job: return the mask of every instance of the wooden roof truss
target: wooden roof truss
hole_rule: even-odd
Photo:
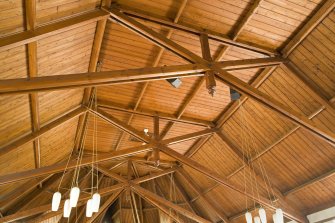
[[[26,2],[27,31],[0,39],[0,52],[27,43],[29,79],[20,79],[0,80],[0,95],[29,93],[32,122],[32,133],[18,138],[0,149],[1,156],[29,142],[34,142],[35,162],[36,169],[7,175],[0,177],[0,185],[11,183],[23,180],[29,180],[27,184],[7,196],[8,206],[15,204],[38,185],[44,190],[57,179],[57,174],[66,168],[65,162],[43,167],[40,166],[40,146],[39,139],[43,134],[76,117],[80,116],[76,137],[76,148],[80,148],[89,113],[96,115],[110,123],[123,132],[114,151],[99,157],[98,162],[116,159],[121,159],[119,165],[125,164],[124,158],[138,154],[153,151],[154,162],[160,161],[159,153],[164,153],[178,160],[182,166],[175,165],[143,177],[138,174],[135,165],[136,161],[127,160],[129,166],[128,172],[133,171],[136,177],[126,179],[110,170],[100,169],[103,175],[113,178],[120,183],[100,190],[102,196],[112,195],[105,201],[100,210],[89,222],[93,222],[126,190],[131,190],[131,200],[135,210],[134,214],[135,222],[144,222],[141,198],[138,206],[136,200],[141,197],[172,217],[177,222],[184,222],[176,213],[179,213],[198,222],[212,222],[199,215],[192,203],[201,196],[222,221],[229,222],[237,216],[228,216],[216,207],[206,195],[211,190],[220,185],[240,193],[271,209],[275,208],[269,199],[278,199],[285,204],[284,215],[289,219],[301,222],[307,221],[303,215],[294,209],[294,205],[284,200],[286,196],[334,174],[332,171],[283,193],[274,187],[276,198],[256,197],[230,182],[229,179],[244,168],[252,170],[249,165],[299,128],[304,128],[332,145],[335,143],[335,134],[315,124],[311,119],[325,109],[334,111],[333,100],[329,101],[312,85],[305,79],[301,71],[285,59],[292,51],[334,7],[334,1],[328,0],[314,16],[280,53],[260,47],[237,41],[237,37],[258,8],[261,0],[256,1],[230,36],[226,36],[210,31],[203,31],[177,24],[188,0],[183,1],[173,22],[117,7],[110,8],[110,2],[106,1],[101,9],[52,24],[36,28],[36,2],[32,0]],[[241,150],[219,129],[249,98],[257,101],[296,124],[294,128],[271,145],[259,156],[247,159],[241,154]],[[54,34],[93,21],[98,21],[90,61],[88,73],[38,77],[37,64],[36,41]],[[101,45],[107,19],[111,19],[156,44],[160,48],[152,67],[115,71],[96,72]],[[294,73],[308,89],[319,101],[323,106],[308,118],[263,93],[257,89],[279,64],[284,64],[284,67]],[[193,76],[203,76],[175,116],[151,112],[136,111],[147,88],[151,81],[179,77],[190,77]],[[213,123],[203,120],[185,117],[183,115],[188,105],[192,101],[204,82],[211,91],[215,85],[215,80],[224,83],[242,94],[241,103],[234,102]],[[190,158],[213,134],[217,134],[239,158],[246,162],[230,176],[224,178]],[[75,88],[85,88],[82,106],[66,113],[45,125],[40,126],[39,119],[37,92],[44,91]],[[110,103],[100,103],[97,111],[91,110],[88,105],[93,86],[133,83],[134,82],[145,82],[134,108],[130,110]],[[184,178],[198,195],[192,201],[177,181],[177,186],[190,210],[185,209],[139,186],[142,183],[174,172]],[[48,204],[22,211],[0,218],[0,222],[10,222],[37,215],[34,220],[41,221],[60,214],[62,210],[48,213],[50,206]],[[198,35],[201,42],[203,57],[197,55],[169,39],[175,29]],[[231,45],[263,54],[267,58],[219,62]],[[131,124],[134,114],[154,117],[155,128],[154,137],[149,137],[133,128]],[[205,126],[207,130],[172,138],[164,139],[175,122]],[[182,165],[186,165],[200,172],[218,183],[215,186],[203,192],[183,169]],[[257,67],[265,69],[248,85],[226,71]],[[189,61],[192,64],[184,65],[157,67],[164,50],[168,50]],[[141,146],[118,150],[125,133],[132,135],[147,144]],[[176,152],[168,146],[191,139],[198,139],[184,156]],[[130,17],[153,22],[169,28],[168,36],[163,36]],[[216,58],[212,59],[209,50],[208,38],[219,41],[225,45]],[[132,114],[126,122],[122,122],[103,110],[107,108]],[[158,131],[160,118],[171,121],[162,132]],[[84,157],[81,166],[91,165],[91,157]],[[68,166],[69,170],[75,168],[77,162],[73,159]],[[89,196],[80,199],[80,205],[84,205]],[[176,212],[171,215],[170,208]],[[23,195],[17,198],[17,194]]]

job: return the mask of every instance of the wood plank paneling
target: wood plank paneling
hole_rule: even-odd
[[[24,1],[1,1],[0,4],[0,37],[24,30],[25,24],[24,24],[23,9]]]
[[[2,137],[0,137],[0,144],[4,145],[8,143],[18,137],[31,131],[31,127],[29,101],[28,95],[17,95],[15,96],[0,96],[0,133]]]
[[[39,1],[37,4],[37,23],[38,25],[49,22],[55,20],[61,19],[65,17],[69,16],[94,9],[100,5],[100,1],[98,0],[46,0],[42,0],[44,1]]]

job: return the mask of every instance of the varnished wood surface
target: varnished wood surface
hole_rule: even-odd
[[[234,1],[224,0],[206,1],[202,0],[174,1],[113,0],[114,5],[139,22],[169,38],[177,44],[194,53],[191,57],[179,48],[171,49],[191,59],[201,57],[200,33],[208,32],[210,56],[226,62],[226,71],[248,84],[260,75],[255,85],[260,91],[309,119],[319,128],[335,133],[334,97],[335,93],[334,54],[335,19],[332,0],[295,1],[289,0]],[[162,113],[167,119],[160,119],[159,132],[165,134],[164,139],[177,139],[182,135],[204,131],[206,125],[214,127],[216,123],[242,153],[246,153],[242,138],[241,115],[245,116],[252,141],[250,156],[256,173],[261,174],[260,165],[264,165],[271,182],[284,195],[287,206],[294,206],[296,211],[304,215],[331,204],[335,197],[334,159],[335,155],[333,146],[252,99],[243,100],[244,104],[227,109],[232,104],[227,85],[217,81],[217,92],[215,97],[210,96],[201,77],[182,78],[182,86],[176,89],[164,80],[147,83],[132,83],[98,87],[98,101],[105,102],[99,107],[122,122],[130,124],[134,129],[142,134],[144,128],[148,128],[150,133],[154,133],[153,115]],[[26,32],[26,22],[31,25],[33,21],[25,19],[25,4],[20,1],[5,1],[0,3],[0,81],[28,77],[33,59],[32,54],[26,54],[26,44],[36,42],[36,69],[39,77],[53,76],[54,84],[58,84],[57,75],[92,72],[89,68],[97,61],[101,61],[101,70],[113,75],[118,70],[182,65],[188,66],[189,62],[141,37],[111,20],[106,21],[105,31],[100,27],[101,50],[98,54],[98,47],[93,47],[97,28],[97,21],[109,17],[108,13],[99,9],[100,5],[108,5],[110,1],[86,0],[36,1],[36,32]],[[5,148],[1,154],[1,178],[8,174],[14,174],[35,169],[33,140],[39,137],[42,169],[65,159],[74,147],[78,122],[77,114],[64,123],[61,117],[79,106],[83,101],[84,85],[80,88],[34,93],[37,97],[39,120],[41,135],[35,135],[30,131],[37,128],[36,122],[32,126],[28,95],[0,95],[0,148]],[[198,216],[215,221],[221,220],[216,212],[205,209],[206,203],[201,197],[205,196],[222,209],[230,221],[235,223],[244,222],[245,196],[229,190],[186,166],[185,169],[193,181],[199,182],[198,194],[194,192],[187,181],[179,179],[189,199],[188,203],[178,191],[175,203],[191,212],[191,205]],[[192,159],[224,178],[243,188],[244,182],[244,173],[250,173],[238,157],[215,134],[210,137],[206,133],[201,139],[193,138],[170,146],[181,154],[191,155]],[[142,146],[140,141],[98,118],[98,151],[113,154],[115,148],[120,151],[133,146]],[[6,211],[25,206],[31,195],[38,194],[42,199],[33,199],[32,206],[49,204],[50,192],[40,193],[38,187],[29,193],[23,192],[26,196],[18,206],[15,202],[5,207]],[[281,51],[299,71],[303,80],[274,57],[272,62],[277,68],[263,68],[262,59]],[[148,182],[143,183],[145,188],[169,200],[170,175],[156,179],[158,186]],[[144,222],[157,222],[159,218],[165,219],[164,213],[142,199]],[[160,169],[153,166],[149,156],[141,153],[141,165],[135,162],[138,177]],[[121,195],[122,207],[116,217],[122,218],[122,222],[132,222],[132,212],[125,196]],[[0,194],[9,195],[32,182],[27,180],[0,186]],[[91,113],[88,118],[84,145],[88,154],[92,149],[93,121]],[[105,168],[120,164],[112,170],[123,176],[127,175],[127,165],[115,160],[101,163]],[[245,60],[260,59],[260,63],[246,69],[239,69],[245,66],[230,61],[235,60]],[[102,107],[109,103],[121,107],[123,112]],[[106,186],[113,186],[113,181],[105,175],[101,183]],[[60,216],[49,216],[48,223],[58,222]],[[161,153],[160,160],[175,161],[171,157]],[[182,222],[192,223],[191,219],[174,215]],[[267,189],[260,187],[261,196],[268,197]],[[250,187],[256,183],[249,179],[246,183]],[[92,54],[98,55],[94,60],[89,60]],[[167,122],[172,120],[176,120],[172,126]],[[201,125],[188,124],[201,121]],[[238,70],[228,70],[237,66]],[[146,157],[150,163],[144,164]],[[99,77],[92,73],[92,78]]]

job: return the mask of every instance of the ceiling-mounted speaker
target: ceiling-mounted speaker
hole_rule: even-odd
[[[178,78],[174,78],[170,79],[167,79],[168,82],[175,88],[179,88],[182,83],[182,81]]]
[[[230,89],[230,96],[232,101],[234,101],[239,100],[241,96],[238,92],[231,88]]]

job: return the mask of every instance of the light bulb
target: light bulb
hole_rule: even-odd
[[[273,223],[277,223],[277,216],[275,212],[273,215]]]
[[[53,194],[52,203],[52,211],[58,211],[61,199],[61,194],[60,192],[56,192]]]
[[[276,222],[277,221],[276,223],[284,223],[284,218],[282,209],[278,208],[277,210],[276,208],[276,220],[277,218]]]
[[[254,223],[261,223],[260,219],[257,215],[255,218],[254,216]]]
[[[92,217],[93,212],[92,208],[93,210],[93,201],[94,200],[90,199],[87,201],[86,212],[86,217]]]
[[[63,216],[64,218],[68,218],[70,216],[71,210],[70,201],[71,200],[67,199],[64,204],[64,209]]]
[[[261,222],[262,223],[267,223],[267,218],[266,213],[264,209],[265,208],[260,208],[259,210],[259,214]]]
[[[71,207],[75,207],[77,206],[78,198],[79,200],[80,189],[77,187],[73,187],[72,189],[71,187],[70,196],[70,205]]]
[[[246,220],[247,223],[252,223],[252,214],[250,212],[246,212],[245,216]]]
[[[97,193],[95,193],[92,198],[93,201],[93,205],[92,212],[97,212],[99,211],[100,201],[100,195]]]

